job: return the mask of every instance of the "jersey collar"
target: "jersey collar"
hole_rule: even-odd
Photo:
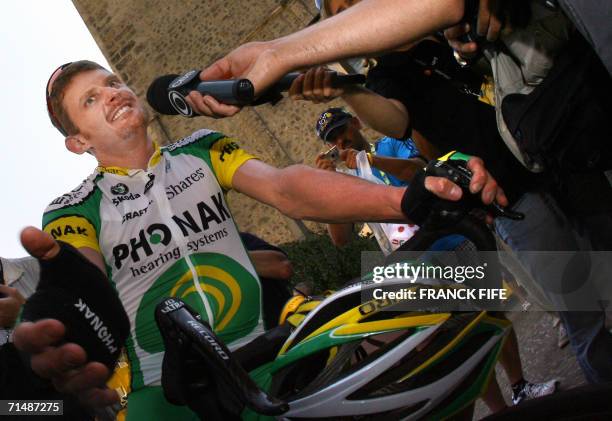
[[[125,176],[130,176],[142,170],[139,169],[132,169],[115,166],[110,166],[106,167],[102,166],[98,166],[96,170],[100,173],[106,173]],[[153,143],[155,149],[154,153],[149,160],[147,168],[152,168],[156,166],[160,162],[161,158],[161,150],[158,144],[154,140]]]

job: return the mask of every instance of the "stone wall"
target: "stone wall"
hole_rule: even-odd
[[[156,76],[171,73],[181,73],[192,68],[202,68],[244,42],[277,38],[303,28],[316,14],[313,0],[261,0],[257,1],[239,0],[224,1],[216,0],[72,0],[112,68],[143,100],[148,86]],[[233,118],[216,120],[203,117],[188,119],[152,114],[151,134],[157,141],[164,143],[182,137],[202,127],[214,129],[237,138],[243,147],[266,162],[279,167],[298,163],[313,164],[315,155],[322,150],[322,144],[315,138],[314,127],[316,116],[327,106],[338,106],[340,100],[324,105],[286,99],[275,106],[265,105],[254,108],[246,108]],[[240,229],[252,232],[273,243],[280,243],[303,238],[311,230],[322,230],[322,225],[293,220],[282,215],[277,211],[240,194],[231,192],[228,199]]]

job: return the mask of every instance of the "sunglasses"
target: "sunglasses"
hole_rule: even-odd
[[[52,106],[50,101],[51,97],[52,86],[54,82],[60,75],[65,68],[72,64],[72,62],[68,62],[58,67],[51,75],[47,83],[46,88],[46,101],[47,109],[50,119],[52,123],[64,136],[68,136],[67,131],[63,127],[57,118],[55,114]]]

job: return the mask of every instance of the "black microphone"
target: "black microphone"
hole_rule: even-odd
[[[49,318],[59,320],[67,329],[63,340],[81,345],[86,352],[88,361],[97,361],[103,363],[112,372],[130,331],[130,322],[118,294],[104,273],[73,247],[59,241],[60,251],[57,256],[49,260],[39,259],[41,268],[40,281],[35,292],[26,302],[23,308],[22,319],[26,321],[35,321]]]
[[[188,117],[195,117],[196,115],[190,105],[185,101],[185,97],[192,91],[196,90],[205,95],[210,95],[220,102],[232,105],[258,105],[269,102],[275,103],[282,98],[280,92],[287,91],[300,73],[290,73],[284,76],[264,93],[260,98],[255,98],[253,84],[247,79],[239,79],[204,81],[199,80],[199,70],[192,70],[182,75],[168,75],[160,76],[151,83],[147,91],[147,100],[150,106],[160,114],[169,115],[175,115],[179,114]],[[332,86],[337,88],[349,85],[365,83],[365,76],[360,74],[340,75],[335,73],[332,80]]]

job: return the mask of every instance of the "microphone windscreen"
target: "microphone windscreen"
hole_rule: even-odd
[[[171,82],[175,80],[180,75],[171,74],[157,77],[150,85],[147,91],[146,97],[149,104],[154,110],[161,114],[168,115],[175,115],[179,114],[173,106],[168,97],[168,88]]]
[[[65,342],[77,343],[87,352],[87,361],[97,361],[103,363],[112,372],[130,331],[130,322],[118,294],[105,274],[73,247],[60,241],[60,252],[54,258],[47,260],[39,259],[41,270],[40,281],[35,292],[23,306],[22,320],[33,321],[50,318],[58,320],[66,326]]]

